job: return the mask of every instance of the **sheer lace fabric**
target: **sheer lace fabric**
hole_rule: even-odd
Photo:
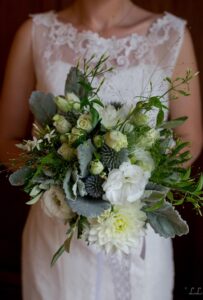
[[[143,252],[132,252],[129,260],[126,260],[124,266],[126,277],[118,277],[123,279],[119,281],[116,276],[122,271],[122,266],[119,267],[115,261],[110,264],[108,260],[104,255],[96,253],[94,249],[87,247],[83,242],[74,240],[71,253],[62,257],[54,267],[50,269],[50,262],[52,255],[63,241],[66,228],[44,214],[39,203],[31,209],[25,228],[23,238],[23,287],[24,300],[67,300],[71,299],[78,300],[117,300],[116,295],[123,292],[119,288],[125,285],[129,292],[123,300],[171,300],[173,285],[173,266],[171,242],[156,235],[150,227],[148,227]],[[97,59],[104,53],[109,54],[109,64],[115,67],[113,72],[106,75],[106,80],[100,92],[102,99],[107,103],[118,101],[130,106],[138,101],[139,96],[146,96],[151,93],[155,95],[165,91],[167,85],[162,80],[167,76],[171,76],[183,41],[185,23],[186,22],[168,13],[157,19],[150,27],[146,35],[141,35],[134,33],[125,37],[118,37],[105,38],[91,31],[78,31],[71,23],[63,23],[59,21],[55,12],[50,12],[33,16],[33,52],[37,81],[36,89],[62,95],[66,76],[71,66],[76,64],[80,58],[88,58],[95,54]],[[155,121],[156,111],[150,113],[151,122]],[[150,91],[150,81],[153,87]],[[112,272],[118,273],[113,275]]]

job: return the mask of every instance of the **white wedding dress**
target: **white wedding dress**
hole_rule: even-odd
[[[104,255],[85,245],[83,241],[73,240],[70,254],[65,253],[57,262],[54,267],[49,267],[52,256],[65,239],[66,226],[49,217],[42,211],[40,202],[31,208],[23,234],[23,254],[22,258],[23,274],[23,300],[172,300],[174,271],[171,240],[162,238],[149,227],[143,244],[141,253],[131,253],[124,272],[119,272],[119,268],[107,259]],[[153,93],[159,95],[166,87],[162,80],[167,76],[171,76],[180,50],[184,35],[185,21],[167,13],[157,19],[150,27],[146,35],[141,35],[134,33],[125,37],[104,38],[91,31],[79,31],[69,23],[63,23],[57,19],[57,14],[53,12],[43,14],[33,15],[33,51],[37,80],[36,90],[51,92],[57,95],[63,93],[66,76],[71,66],[76,64],[79,58],[88,57],[95,53],[97,58],[106,52],[109,56],[109,62],[115,67],[113,73],[107,75],[107,79],[100,92],[103,100],[107,103],[118,101],[124,103],[129,106],[137,101],[139,95],[150,95],[150,81],[153,87]],[[152,112],[150,116],[152,123],[155,118],[156,112]],[[115,296],[115,292],[121,296]]]

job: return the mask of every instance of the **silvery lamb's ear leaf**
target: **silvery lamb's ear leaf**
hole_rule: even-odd
[[[72,189],[72,185],[70,181],[71,177],[72,170],[70,169],[69,169],[66,174],[63,182],[63,188],[67,199],[71,199],[71,200],[75,201],[75,196]]]
[[[43,126],[48,125],[52,123],[52,119],[55,114],[56,114],[57,110],[56,103],[55,105],[54,99],[54,95],[50,94],[46,94],[42,92],[38,91],[34,91],[31,95],[29,102],[30,108],[37,122],[38,123]]]
[[[171,204],[166,201],[164,201],[164,202],[160,208],[156,210],[148,212],[146,212],[148,220],[155,232],[162,236],[166,238],[173,237],[176,235],[180,236],[188,233],[189,229],[187,223],[183,220],[178,212],[174,208]]]
[[[162,206],[165,198],[170,189],[166,187],[152,182],[148,182],[144,193],[142,197],[142,201],[146,204],[144,208],[145,211],[152,211],[156,210]]]
[[[82,178],[86,177],[88,174],[88,166],[90,162],[92,159],[93,153],[95,149],[90,139],[89,140],[85,142],[77,147],[77,154],[79,163],[80,173],[82,174],[80,174]]]
[[[84,85],[89,86],[89,84],[87,81],[87,80],[82,73],[77,67],[72,67],[68,73],[65,85],[65,95],[68,93],[72,93],[76,94],[79,98],[84,98],[88,96],[88,92]],[[84,82],[83,83],[83,84],[80,83]]]
[[[9,176],[9,181],[11,185],[16,186],[23,186],[28,178],[32,175],[33,171],[33,169],[28,167],[23,167],[13,173]]]
[[[75,201],[69,200],[66,199],[68,204],[74,212],[75,212],[79,215],[81,215],[89,218],[93,218],[97,217],[103,213],[103,212],[111,207],[111,204],[107,201],[102,200],[104,199],[97,199],[86,197],[78,197]]]

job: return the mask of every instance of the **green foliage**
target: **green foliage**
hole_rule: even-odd
[[[203,176],[202,174],[200,175],[198,180],[188,177],[191,175],[188,175],[190,171],[190,169],[188,170],[184,170],[186,171],[182,175],[181,181],[174,183],[172,187],[171,186],[171,191],[167,194],[167,198],[174,206],[179,205],[181,205],[185,203],[189,203],[193,205],[194,209],[196,210],[198,214],[202,215],[201,209],[203,205],[203,190],[202,192],[203,184]]]
[[[186,202],[188,202],[192,204],[199,214],[201,214],[201,208],[203,204],[203,195],[202,191],[203,185],[203,179],[201,174],[198,181],[190,177],[191,170],[183,168],[183,163],[190,159],[190,155],[189,151],[184,151],[184,148],[189,144],[186,142],[177,141],[176,145],[167,153],[165,152],[167,139],[162,141],[157,141],[155,145],[151,148],[151,154],[154,160],[155,164],[155,168],[151,176],[150,180],[155,183],[160,184],[167,187],[172,190],[167,194],[167,199],[174,205],[181,205]]]
[[[178,77],[173,80],[167,77],[166,79],[165,77],[165,81],[167,81],[169,85],[169,89],[160,97],[163,97],[168,94],[172,94],[173,92],[173,98],[171,99],[177,99],[179,95],[180,96],[188,96],[190,95],[189,88],[189,82],[199,73],[193,73],[191,69],[188,69],[186,72],[185,76],[182,77]]]
[[[52,124],[52,119],[55,114],[56,114],[57,110],[56,104],[55,104],[54,100],[54,96],[51,94],[46,94],[38,91],[34,91],[31,95],[30,100],[29,98],[29,103],[31,111],[33,114],[37,123],[43,126],[49,125]]]
[[[91,92],[92,91],[88,89],[89,83],[87,79],[84,75],[79,69],[78,67],[71,67],[71,68],[67,76],[66,82],[65,85],[65,95],[68,93],[72,93],[76,94],[79,98],[85,99],[89,96],[89,92]]]
[[[188,118],[189,117],[182,117],[175,119],[161,123],[161,126],[159,127],[166,129],[173,129],[183,124]]]
[[[71,240],[72,240],[74,234],[78,227],[78,225],[80,218],[78,215],[71,223],[69,228],[67,232],[66,233],[67,237],[63,244],[60,247],[54,255],[51,262],[51,266],[53,266],[59,258],[65,251],[69,253],[70,251]]]
[[[65,252],[65,248],[64,244],[60,246],[60,247],[54,255],[51,262],[51,266],[55,266],[54,265],[60,256]]]
[[[106,64],[108,57],[103,54],[98,61],[94,63],[94,55],[89,59],[84,59],[81,67],[78,63],[77,67],[72,67],[67,77],[65,87],[65,94],[72,92],[76,94],[80,99],[80,103],[82,111],[88,108],[92,116],[94,127],[97,124],[99,117],[98,113],[94,107],[94,103],[98,105],[103,106],[102,102],[99,98],[98,93],[100,89],[104,82],[104,78],[102,78],[97,88],[93,87],[92,83],[96,77],[98,78],[106,73],[111,71],[113,69],[107,67]]]
[[[144,136],[146,132],[147,133],[151,128],[147,125],[142,125],[144,126],[138,126],[134,127],[134,129],[130,132],[126,133],[128,142],[128,148],[130,154],[133,151],[137,141],[138,141],[139,138]]]

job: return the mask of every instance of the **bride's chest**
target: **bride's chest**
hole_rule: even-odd
[[[100,90],[99,94],[105,103],[116,102],[120,102],[128,105],[135,104],[139,100],[139,96],[159,95],[163,92],[166,87],[163,82],[163,80],[167,75],[162,68],[157,69],[157,65],[151,65],[139,64],[141,65],[125,68],[121,68],[115,67],[112,72],[106,73],[105,80]],[[46,92],[50,92],[56,95],[63,94],[66,77],[72,65],[66,62],[60,61],[55,61],[47,68],[43,69],[39,76],[37,84],[37,89]],[[101,80],[96,78],[93,85],[98,86]]]

